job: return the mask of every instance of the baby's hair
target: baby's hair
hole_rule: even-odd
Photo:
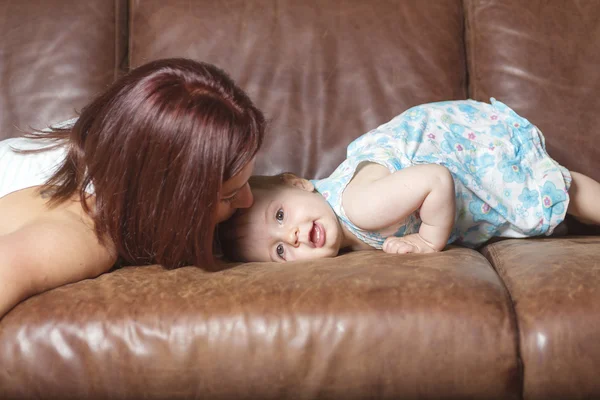
[[[246,262],[250,261],[244,255],[244,250],[241,244],[248,238],[248,231],[247,227],[249,223],[245,218],[250,209],[238,209],[234,215],[226,221],[218,225],[217,229],[218,241],[222,254],[227,260],[235,262]],[[284,178],[285,173],[274,175],[256,175],[251,177],[248,182],[255,196],[262,191],[275,189],[286,185]]]
[[[56,130],[48,134],[36,136],[62,141],[68,148],[66,160],[41,190],[51,196],[50,205],[60,204],[77,195],[84,209],[94,220],[96,233],[100,241],[110,237],[125,264],[143,265],[158,263],[169,269],[191,264],[207,268],[214,268],[213,242],[222,183],[237,174],[254,158],[262,143],[265,127],[263,114],[225,72],[212,65],[187,59],[162,59],[140,66],[118,80],[83,109],[79,118],[72,128]],[[90,184],[95,188],[95,201],[90,204],[86,201],[90,196],[86,191]]]

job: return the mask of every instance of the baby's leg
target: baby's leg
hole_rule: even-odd
[[[600,225],[600,183],[591,178],[576,172],[571,172],[572,178],[572,182],[569,191],[570,201],[567,212],[583,223]]]

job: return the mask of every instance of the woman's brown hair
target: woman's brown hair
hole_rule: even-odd
[[[128,264],[139,265],[159,263],[169,269],[191,264],[210,269],[214,265],[213,246],[217,207],[223,182],[234,176],[254,158],[262,143],[265,126],[263,114],[253,104],[247,95],[221,70],[212,65],[185,59],[162,59],[140,66],[118,80],[82,110],[80,116],[72,128],[55,130],[37,137],[58,139],[68,146],[67,156],[62,165],[41,190],[50,195],[50,205],[59,204],[78,194],[85,211],[93,218],[98,239],[108,237],[113,241],[122,260]],[[86,199],[90,196],[85,190],[94,188],[94,201],[90,207]]]

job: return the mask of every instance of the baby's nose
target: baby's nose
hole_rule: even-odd
[[[297,227],[290,229],[290,230],[288,234],[288,240],[287,240],[289,244],[295,247],[297,247],[299,243],[298,244],[298,239],[299,229]]]

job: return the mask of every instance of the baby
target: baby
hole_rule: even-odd
[[[389,253],[429,253],[443,250],[449,242],[475,248],[493,237],[517,238],[551,234],[568,213],[587,223],[600,224],[600,209],[593,199],[600,197],[600,184],[587,176],[564,169],[547,154],[543,136],[538,128],[499,101],[492,99],[490,104],[470,100],[432,103],[411,108],[385,124],[360,137],[348,146],[347,159],[326,179],[309,181],[289,173],[273,176],[255,176],[249,181],[256,201],[250,209],[242,210],[219,228],[222,250],[227,258],[238,261],[293,261],[335,256],[342,250],[381,249]]]

